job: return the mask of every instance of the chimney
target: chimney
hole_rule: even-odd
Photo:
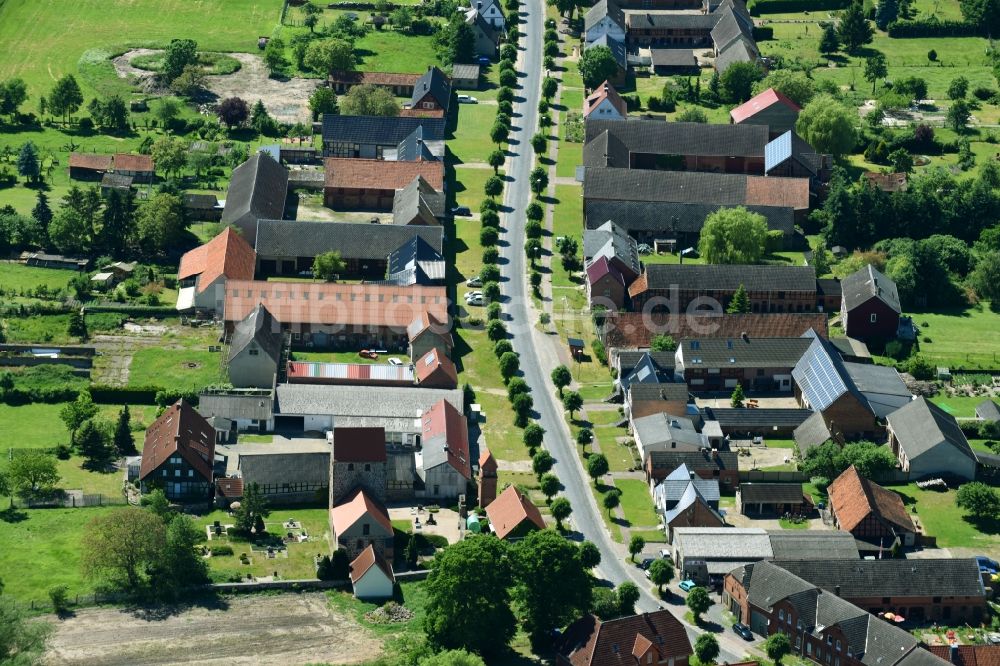
[[[477,10],[481,11],[482,9],[482,1],[480,0],[476,2],[477,6]]]
[[[841,588],[840,584],[835,586],[834,594],[839,597],[841,596]]]
[[[604,93],[607,94],[609,93],[609,89],[610,87],[608,83],[606,82],[605,81],[604,88]]]
[[[694,480],[696,476],[695,472],[693,471],[689,471],[689,478],[690,480]]]
[[[957,664],[958,652],[958,643],[953,643],[949,645],[949,661],[953,664]]]
[[[741,332],[741,339],[745,342],[749,343],[749,337],[747,332]]]

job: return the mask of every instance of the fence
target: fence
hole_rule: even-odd
[[[46,344],[16,344],[8,343],[6,344],[0,344],[0,352],[29,353],[36,350],[42,349],[55,352],[61,355],[66,355],[76,357],[93,357],[96,353],[96,348],[91,346],[61,346]]]
[[[738,472],[740,482],[801,483],[810,482],[810,477],[802,472],[796,471],[749,470],[742,470]],[[904,484],[910,481],[910,473],[899,470],[891,470],[886,472],[877,473],[872,476],[872,480],[880,484]]]

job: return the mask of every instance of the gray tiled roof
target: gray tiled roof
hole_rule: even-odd
[[[912,395],[906,387],[895,368],[865,363],[844,362],[843,365],[854,386],[862,393],[875,414],[880,418],[885,418],[893,411],[906,404],[912,400]]]
[[[696,475],[687,466],[682,464],[665,478],[656,488],[655,492],[669,502],[680,501],[689,485],[693,485],[700,495],[708,502],[718,502],[720,498],[720,491],[718,479],[704,479]]]
[[[420,236],[415,235],[396,250],[389,255],[388,272],[391,280],[393,275],[405,272],[412,273],[412,278],[405,283],[425,285],[442,282],[445,278],[446,264],[442,255],[433,248]]]
[[[633,419],[632,426],[637,439],[642,442],[642,446],[647,454],[656,449],[675,450],[699,451],[707,446],[707,438],[697,432],[692,421],[682,416],[675,416],[661,412],[647,416]]]
[[[775,604],[793,595],[815,590],[815,586],[767,562],[759,562],[745,567],[746,571],[744,578],[749,574],[749,583],[747,594],[749,603],[769,611]],[[770,546],[770,538],[767,545]]]
[[[736,40],[742,38],[752,40],[752,26],[731,11],[723,9],[715,11],[711,16],[715,17],[717,21],[711,31],[711,37],[715,47],[718,51],[722,51]]]
[[[663,372],[665,377],[673,377],[674,359],[674,352],[666,352],[639,350],[624,350],[618,352],[618,359],[617,364],[619,373],[623,375],[631,373],[639,363],[641,361],[648,356],[653,363],[657,370]]]
[[[461,389],[452,390],[408,387],[373,387],[295,384],[278,384],[276,391],[276,413],[284,415],[333,415],[336,427],[372,427],[383,426],[387,431],[418,432],[420,415],[443,398],[460,411],[464,408]]]
[[[610,49],[615,60],[618,65],[622,70],[627,69],[627,51],[625,42],[615,38],[608,34],[604,34],[585,46],[585,50],[591,48],[598,46],[603,46]]]
[[[446,115],[450,105],[451,91],[451,82],[447,75],[437,67],[430,66],[421,76],[414,85],[414,91],[411,98],[410,104],[417,104],[425,95],[429,94],[444,108]]]
[[[910,461],[939,446],[951,447],[948,453],[960,455],[976,460],[976,455],[954,417],[922,396],[915,399],[888,415],[888,425]]]
[[[905,596],[984,596],[985,592],[976,559],[969,559],[845,560],[783,560],[775,563],[785,570],[817,586],[846,598],[860,597]]]
[[[716,15],[708,14],[655,13],[646,13],[638,11],[630,11],[627,20],[630,30],[639,29],[646,29],[669,28],[675,29],[709,31],[720,20]]]
[[[408,224],[419,214],[427,224],[435,224],[436,220],[445,217],[446,198],[445,194],[434,189],[423,177],[418,175],[406,186],[395,193],[393,204],[394,224]]]
[[[589,228],[610,219],[628,232],[649,232],[663,234],[666,239],[672,233],[700,233],[708,215],[726,206],[711,203],[657,202],[618,200],[586,200],[584,206],[584,217]],[[757,206],[750,205],[744,207],[765,217],[769,230],[778,230],[787,235],[794,233],[794,211],[789,207]]]
[[[259,304],[256,308],[241,321],[235,325],[232,339],[230,345],[229,356],[230,360],[240,353],[252,341],[256,341],[270,359],[276,363],[280,360],[283,336],[279,324],[263,304]]]
[[[802,559],[857,561],[860,557],[854,536],[847,532],[836,530],[814,531],[793,531],[778,530],[770,532],[771,544],[775,558],[788,559],[794,557]]]
[[[1000,409],[994,401],[990,399],[986,399],[977,405],[975,410],[978,417],[987,421],[1000,421]]]
[[[670,525],[677,517],[692,506],[697,502],[702,502],[710,511],[716,515],[720,522],[724,524],[725,520],[718,513],[709,503],[708,499],[702,493],[700,489],[705,484],[699,484],[699,478],[684,483],[684,489],[675,506],[671,509],[665,512],[663,520],[665,525]],[[716,481],[715,486],[717,491],[718,484]],[[714,500],[718,502],[718,497]]]
[[[452,65],[452,77],[459,79],[479,79],[481,68],[479,64],[456,63]]]
[[[877,270],[869,264],[858,271],[843,278],[841,284],[844,301],[848,311],[852,310],[872,298],[878,298],[891,308],[897,312],[901,312],[900,302],[896,285],[892,280]]]
[[[735,206],[746,203],[747,176],[742,174],[729,174],[598,167],[586,167],[583,187],[585,199],[628,200],[709,203],[721,206]]]
[[[674,543],[686,559],[711,559],[734,560],[738,559],[743,561],[770,558],[772,554],[769,535],[765,530],[758,528],[715,527],[711,528],[697,527],[682,527],[674,530]]]
[[[605,130],[586,142],[583,148],[583,159],[584,165],[590,166],[624,168],[629,168],[630,162],[629,149],[615,133]],[[596,120],[592,120],[587,123],[597,122]]]
[[[418,127],[399,143],[397,147],[396,156],[396,161],[434,161],[438,159],[423,138],[423,127]]]
[[[653,67],[697,67],[697,60],[692,49],[676,48],[665,49],[663,48],[655,48],[650,49],[651,55],[651,63]]]
[[[706,338],[694,340],[685,340],[680,343],[681,357],[686,368],[757,368],[762,367],[773,368],[790,367],[794,366],[810,346],[810,340],[802,338],[755,338],[741,339]]]
[[[693,470],[738,470],[738,457],[735,451],[719,451],[714,453],[698,451],[666,450],[664,451],[651,451],[648,456],[652,463],[654,469],[666,469],[675,470],[680,464],[685,464]]]
[[[436,251],[440,253],[443,247],[443,228],[439,226],[399,225],[356,223],[261,220],[258,225],[255,247],[259,257],[313,257],[323,252],[340,251],[342,258],[380,260],[385,260],[390,253],[415,236],[421,237]]]
[[[760,125],[740,124],[715,124],[672,122],[638,119],[613,120],[593,119],[586,122],[586,138],[588,142],[606,132],[618,138],[630,153],[640,153],[670,155],[730,156],[746,156],[763,158],[769,138],[768,127]],[[587,167],[592,165],[585,161]]]
[[[244,419],[262,420],[263,421],[271,419],[273,415],[273,401],[270,395],[263,396],[237,393],[231,394],[202,394],[199,398],[198,412],[206,418],[219,417],[231,420]]]
[[[765,428],[769,430],[774,426],[795,427],[803,423],[812,413],[809,409],[759,408],[755,409],[737,408],[709,408],[705,407],[706,419],[717,420],[724,429],[755,430]]]
[[[797,504],[803,502],[803,492],[801,483],[742,482],[738,491],[744,503],[784,503]]]
[[[647,283],[649,289],[665,289],[675,285],[678,290],[703,290],[736,291],[742,284],[748,292],[760,291],[815,292],[815,268],[806,266],[753,265],[699,265],[687,264],[681,265],[653,264],[646,267]]]
[[[609,260],[616,259],[631,269],[636,276],[641,273],[641,265],[638,251],[637,242],[622,229],[609,220],[595,230],[584,230],[584,258],[588,260],[603,256]]]
[[[392,146],[396,146],[414,131],[418,127],[423,127],[423,137],[425,141],[443,141],[445,134],[445,120],[441,118],[364,116],[351,116],[323,114],[322,134],[324,142],[335,141]]]
[[[607,16],[611,18],[615,23],[624,28],[625,22],[625,18],[624,13],[620,6],[613,0],[598,0],[586,13],[584,17],[585,30],[589,30]]]
[[[795,428],[793,436],[800,453],[804,456],[808,450],[824,443],[831,438],[832,435],[824,419],[822,412],[817,411],[807,418],[802,424]]]
[[[759,54],[754,44],[749,40],[744,37],[741,37],[732,42],[722,51],[721,51],[716,59],[716,70],[724,73],[732,64],[739,62],[754,62],[759,58]]]
[[[628,390],[630,401],[650,401],[654,400],[671,401],[687,401],[689,398],[688,386],[684,383],[676,383],[663,382],[655,384],[650,384],[634,383],[630,384]]]
[[[221,219],[223,225],[238,221],[250,212],[255,219],[279,219],[283,216],[288,180],[288,173],[286,169],[264,153],[257,152],[233,170]]]

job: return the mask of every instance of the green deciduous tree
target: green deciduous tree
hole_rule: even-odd
[[[206,76],[203,68],[197,65],[186,65],[181,72],[170,84],[170,89],[179,96],[192,98],[202,92],[205,87],[206,80]]]
[[[475,55],[475,36],[470,26],[466,23],[464,14],[457,13],[438,31],[435,41],[435,48],[439,59],[443,65],[450,65],[454,63],[471,62]]]
[[[875,22],[876,26],[881,30],[886,30],[890,24],[897,19],[899,11],[897,0],[879,0],[876,7]]]
[[[591,90],[595,89],[605,81],[614,77],[618,71],[618,65],[611,49],[605,46],[596,46],[585,49],[578,62],[578,68],[585,87]]]
[[[564,497],[558,497],[551,502],[550,510],[552,515],[556,520],[556,526],[558,530],[563,530],[563,521],[567,519],[572,513],[572,508],[568,499]]]
[[[4,81],[0,81],[0,115],[7,115],[11,122],[14,122],[19,108],[28,98],[26,82],[20,78],[12,78]]]
[[[630,557],[633,562],[635,561],[635,556],[642,551],[646,544],[645,539],[640,535],[632,535],[628,546],[628,550],[630,554]]]
[[[380,116],[387,117],[398,116],[400,109],[399,103],[389,90],[383,87],[365,84],[352,87],[347,94],[340,98],[340,112],[345,115],[360,116]]]
[[[157,167],[168,176],[172,175],[176,176],[186,163],[187,157],[187,147],[184,141],[175,137],[162,137],[153,143],[151,150],[151,155]]]
[[[13,457],[8,464],[7,473],[10,486],[14,493],[24,497],[33,497],[43,495],[52,491],[60,481],[55,458],[38,450],[30,450],[19,454]]]
[[[542,475],[539,481],[539,487],[541,491],[545,496],[548,503],[551,503],[553,497],[558,493],[561,486],[559,479],[553,473],[547,473]]]
[[[1000,302],[1000,251],[993,250],[981,254],[968,278],[968,282],[979,298],[991,300],[993,302]]]
[[[538,423],[530,423],[524,430],[522,438],[523,442],[527,448],[532,449],[536,448],[541,445],[544,438],[545,430]]]
[[[806,105],[815,96],[815,87],[813,81],[803,73],[789,69],[777,69],[767,74],[765,78],[753,84],[753,94],[755,95],[772,88],[784,95],[801,107]]]
[[[659,352],[672,351],[676,350],[677,346],[676,340],[668,334],[658,334],[653,336],[650,343],[651,351]]]
[[[694,648],[694,652],[700,663],[704,666],[713,663],[720,653],[720,648],[716,638],[713,634],[705,633],[697,637]]]
[[[47,639],[51,631],[51,625],[45,622],[29,619],[24,612],[19,609],[17,604],[8,602],[0,596],[0,663],[12,666],[25,666],[39,662],[45,649]],[[0,582],[0,592],[2,592],[2,582]]]
[[[840,40],[836,30],[833,24],[827,24],[822,33],[819,48],[820,53],[827,55],[835,53],[839,48],[840,44]]]
[[[593,453],[587,459],[586,466],[588,475],[594,480],[595,484],[599,478],[608,473],[609,469],[607,458],[602,453]]]
[[[956,505],[977,519],[994,518],[1000,515],[1000,494],[993,488],[982,482],[970,482],[960,486],[956,495]]]
[[[254,482],[245,485],[244,494],[239,506],[235,512],[235,525],[238,531],[248,535],[258,522],[258,518],[262,519],[267,517],[270,513],[267,501],[262,492],[258,483]]]
[[[285,56],[285,44],[283,40],[277,37],[272,37],[268,42],[265,48],[263,56],[264,63],[271,75],[282,72],[287,67],[288,62]]]
[[[307,48],[304,60],[304,64],[310,69],[322,74],[351,71],[355,68],[356,62],[353,46],[349,41],[337,38],[332,38],[311,42]]]
[[[765,254],[767,235],[767,223],[765,218],[758,213],[751,212],[742,207],[720,209],[707,216],[699,242],[699,251],[706,261],[713,264],[750,264],[759,263]]]
[[[536,477],[540,478],[546,473],[551,470],[554,463],[554,459],[548,451],[544,449],[539,449],[532,457],[532,469]]]
[[[949,127],[958,133],[963,133],[971,117],[971,109],[967,101],[963,99],[958,99],[953,101],[946,114],[946,121]]]
[[[487,654],[496,654],[504,650],[514,635],[516,623],[511,607],[509,588],[512,575],[506,542],[484,536],[474,536],[452,545],[435,556],[431,572],[424,586],[428,598],[424,626],[429,643],[440,648],[464,648]]]
[[[547,188],[549,180],[547,171],[543,167],[539,166],[534,168],[529,175],[529,185],[533,193],[537,196],[539,195]]]
[[[85,390],[79,392],[75,400],[64,405],[61,409],[59,415],[70,434],[70,443],[75,444],[76,433],[83,423],[96,416],[99,411],[97,405],[93,401],[89,391]]]
[[[89,469],[104,471],[109,466],[114,456],[108,424],[103,420],[92,418],[82,423],[76,434],[76,444],[81,454],[85,459],[85,466]]]
[[[740,103],[749,99],[752,93],[753,85],[764,77],[764,73],[760,66],[753,62],[736,62],[727,67],[720,77],[721,90],[724,98],[733,103]]]
[[[657,586],[662,597],[663,591],[663,587],[668,584],[674,575],[674,569],[670,561],[665,558],[660,558],[653,561],[650,565],[649,570],[651,582]]]
[[[119,95],[113,95],[104,101],[94,98],[88,105],[88,111],[96,124],[105,129],[120,132],[129,130],[129,109],[124,100]]]
[[[579,547],[551,530],[539,530],[531,533],[510,549],[515,583],[512,595],[524,626],[536,648],[543,647],[552,628],[564,626],[589,608],[591,600],[591,580],[588,568],[582,563]],[[481,623],[483,618],[476,618],[477,623]]]
[[[64,122],[68,122],[69,117],[79,109],[83,103],[83,95],[77,82],[73,75],[65,75],[57,81],[48,98],[48,108],[51,113],[63,116]]]
[[[612,511],[621,505],[621,492],[617,488],[613,488],[605,493],[602,498],[602,506],[607,510],[609,518],[611,519]],[[592,459],[596,456],[592,455],[588,460]],[[595,477],[595,483],[597,477]]]
[[[847,154],[854,148],[856,137],[854,122],[856,114],[844,106],[831,96],[826,94],[819,94],[801,111],[796,127],[798,133],[820,152],[832,154],[837,157]]]
[[[159,562],[166,544],[166,531],[162,520],[156,514],[137,507],[128,507],[121,510],[95,517],[88,524],[81,541],[81,559],[84,575],[91,580],[101,581],[132,594],[140,593],[148,582],[148,572]]]
[[[179,196],[168,192],[159,192],[140,208],[136,217],[139,243],[143,251],[150,256],[161,253],[179,244],[187,228],[184,211],[183,202]]]
[[[486,662],[477,654],[469,652],[465,650],[446,650],[430,656],[420,659],[419,666],[485,666]]]
[[[165,50],[161,74],[168,84],[180,76],[186,67],[198,65],[197,43],[190,39],[172,39]]]
[[[562,397],[562,402],[565,409],[569,412],[571,420],[574,418],[574,413],[583,407],[583,400],[579,393],[575,391],[566,392]]]
[[[774,661],[776,666],[780,666],[782,659],[791,652],[791,644],[788,635],[783,632],[777,632],[768,637],[765,641],[763,646],[768,658]]]
[[[184,590],[209,583],[208,567],[206,561],[196,547],[204,538],[204,530],[199,530],[192,519],[186,515],[178,514],[172,518],[166,526],[164,548],[158,562],[159,577],[155,581],[157,595],[162,598],[170,600],[176,599]]]
[[[888,67],[885,55],[877,51],[874,55],[865,59],[864,74],[865,79],[870,82],[873,86],[872,94],[874,95],[876,91],[877,81],[886,77],[888,73]]]
[[[335,250],[318,254],[315,258],[312,268],[314,277],[328,282],[335,281],[339,275],[346,269],[346,263],[343,259],[340,252]]]
[[[996,0],[961,0],[960,5],[963,16],[965,20],[979,28],[983,34],[995,34],[998,25],[1000,25],[1000,3]]]
[[[323,86],[316,89],[311,95],[309,99],[309,107],[314,121],[321,119],[323,114],[334,114],[338,113],[338,102],[336,94],[331,88]]]
[[[700,624],[701,615],[707,611],[711,607],[712,603],[707,590],[703,587],[694,587],[688,594],[686,600],[686,604],[691,612],[696,624]]]
[[[572,381],[572,376],[568,368],[563,365],[558,365],[551,373],[551,379],[557,390],[561,398],[562,397],[564,388],[570,385]]]

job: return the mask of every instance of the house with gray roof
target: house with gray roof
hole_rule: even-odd
[[[616,31],[613,30],[600,35],[592,41],[584,43],[584,51],[598,47],[604,47],[609,49],[617,65],[617,69],[615,73],[608,78],[609,82],[616,85],[624,83],[627,77],[628,65],[628,57],[626,44],[624,38],[618,38]]]
[[[774,138],[765,146],[765,173],[769,176],[793,177],[810,178],[816,185],[827,180],[830,167],[830,157],[817,153],[812,146],[792,130],[788,130]]]
[[[723,604],[755,633],[766,637],[779,631],[788,634],[794,653],[818,664],[825,664],[829,654],[831,665],[837,661],[845,666],[944,666],[948,663],[925,650],[909,632],[825,590],[781,567],[780,563],[763,561],[745,565],[728,574],[723,583]]]
[[[420,137],[423,147],[438,159],[443,159],[445,152],[445,120],[439,117],[377,116],[351,116],[324,114],[322,122],[323,157],[379,159],[397,159],[399,146],[420,129]]]
[[[915,399],[891,413],[887,416],[888,444],[898,459],[902,471],[910,473],[911,478],[918,479],[933,476],[955,477],[967,480],[974,480],[978,458],[954,417],[922,396]]]
[[[415,235],[388,256],[388,281],[394,284],[402,286],[419,285],[439,285],[444,283],[446,271],[446,263],[442,255],[420,236]]]
[[[279,163],[265,153],[257,152],[233,170],[220,222],[225,226],[233,225],[239,228],[247,240],[252,239],[256,236],[257,224],[261,219],[275,219],[280,220],[283,216],[288,186],[288,171]]]
[[[693,421],[683,416],[659,413],[631,420],[632,430],[640,460],[645,461],[652,451],[670,451],[674,450],[698,452],[710,448],[707,438],[698,431]]]
[[[499,43],[504,34],[502,30],[496,27],[481,13],[476,8],[466,13],[465,23],[471,28],[473,36],[473,51],[478,56],[483,56],[492,59],[497,56],[499,49]]]
[[[421,417],[436,403],[444,399],[460,412],[464,409],[463,394],[459,388],[453,390],[410,387],[365,387],[344,385],[278,384],[275,394],[275,429],[299,433],[310,431],[324,432],[334,427],[367,428],[384,427],[387,444],[417,445],[421,431]]]
[[[738,385],[746,390],[764,392],[792,390],[791,370],[810,346],[811,341],[803,338],[751,338],[747,336],[738,338],[717,338],[687,339],[680,342],[675,353],[674,373],[676,381],[685,381],[693,392],[730,391]]]
[[[503,32],[506,30],[506,17],[500,4],[499,0],[470,0],[470,7],[469,12],[474,11],[483,17],[484,20],[497,30]]]
[[[997,403],[991,399],[985,399],[976,406],[975,411],[976,418],[982,421],[1000,422],[1000,407],[998,407]]]
[[[894,338],[898,329],[901,310],[901,304],[896,283],[869,264],[858,271],[842,279],[841,284],[842,295],[841,316],[848,337],[864,340],[889,340]]]
[[[430,111],[439,111],[446,116],[450,107],[451,97],[451,80],[444,72],[435,66],[430,65],[415,83],[411,99],[404,105],[404,109],[419,110],[423,112]]]
[[[213,424],[216,430],[217,438],[221,441],[226,441],[237,432],[264,432],[274,430],[273,392],[269,389],[256,389],[212,390],[199,395],[198,412]]]
[[[704,448],[696,449],[690,445],[694,440],[689,432],[678,436],[688,439],[689,445],[673,448],[663,448],[655,447],[644,458],[643,465],[647,481],[652,484],[657,483],[682,464],[702,478],[717,479],[722,487],[733,490],[739,485],[739,463],[738,454],[734,451]],[[703,436],[707,437],[706,433],[698,433],[699,437]]]
[[[298,504],[316,501],[317,497],[325,497],[328,493],[330,478],[330,463],[331,443],[323,439],[291,439],[278,442],[263,444],[246,443],[218,446],[215,453],[225,459],[227,477],[241,479],[244,487],[251,483],[257,483],[262,493],[272,505]]]
[[[675,508],[684,496],[688,486],[693,485],[702,499],[714,509],[718,510],[720,495],[718,479],[705,479],[700,477],[685,464],[681,464],[658,484],[653,489],[654,504],[660,513],[665,513]]]
[[[910,402],[912,397],[896,370],[891,367],[844,361],[834,345],[809,331],[806,335],[812,339],[811,345],[793,369],[792,374],[795,385],[794,395],[803,408],[823,413],[827,428],[835,439],[874,439],[882,430],[881,422],[892,412]]]
[[[681,527],[722,527],[726,525],[725,519],[719,511],[717,505],[713,507],[709,501],[699,489],[697,477],[687,482],[681,495],[671,508],[661,512],[663,516],[663,523],[668,543],[672,542],[675,529]],[[654,491],[654,499],[658,499]]]
[[[771,514],[779,516],[789,513],[799,515],[811,508],[811,503],[806,500],[801,483],[743,482],[736,493],[736,507],[739,512],[746,515],[755,514]]]
[[[231,384],[238,388],[256,388],[269,389],[274,385],[275,377],[281,358],[284,339],[280,324],[263,305],[259,304],[242,320],[236,324],[229,345],[228,362],[227,369]]]
[[[409,184],[395,192],[392,209],[393,217],[392,222],[396,225],[440,225],[446,214],[446,195],[434,189],[422,176],[417,175]]]
[[[584,259],[587,264],[601,257],[605,257],[612,264],[626,277],[629,283],[639,275],[642,269],[636,241],[632,238],[620,226],[609,220],[594,229],[585,229],[583,240]]]
[[[615,0],[599,0],[584,14],[585,43],[589,44],[606,35],[611,38],[624,44],[626,38],[625,19],[625,13]]]
[[[750,439],[756,436],[781,438],[790,436],[796,427],[802,424],[812,413],[810,409],[776,408],[754,408],[756,409],[705,406],[701,409],[706,422],[713,420],[724,435],[737,439]]]
[[[435,253],[442,253],[444,241],[444,231],[441,226],[401,225],[342,222],[318,222],[295,220],[263,220],[259,223],[256,239],[258,276],[287,275],[295,276],[311,270],[316,256],[328,252],[339,252],[345,266],[342,275],[370,280],[380,280],[386,277],[390,254],[415,238],[421,238]]]

